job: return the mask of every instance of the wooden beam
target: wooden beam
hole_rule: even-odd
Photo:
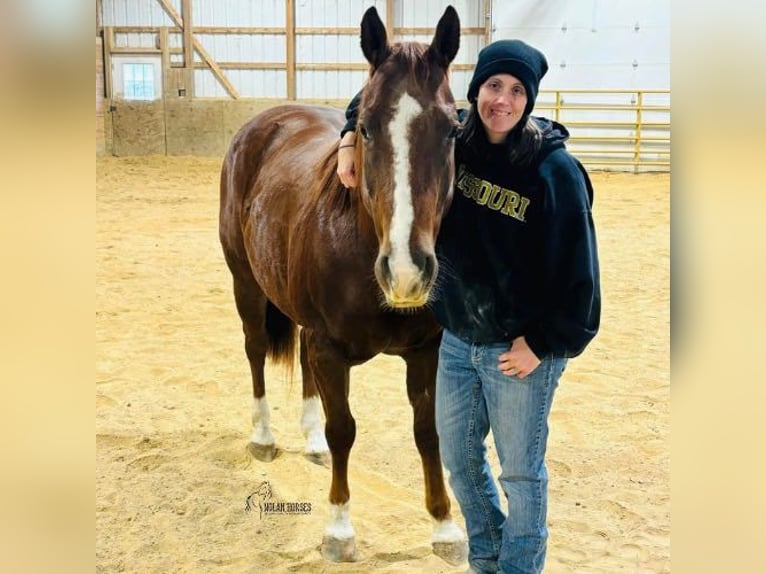
[[[184,70],[182,74],[183,88],[183,92],[177,90],[176,92],[179,96],[182,92],[185,97],[194,98],[194,74],[193,27],[192,0],[182,0],[183,35],[182,39],[184,66]]]
[[[297,63],[295,67],[299,70],[328,71],[368,71],[370,66],[366,63]]]
[[[394,0],[386,0],[386,8],[385,12],[386,24],[385,22],[387,37],[388,35],[388,42],[390,43],[395,41],[395,35],[396,31],[394,27]]]
[[[211,26],[192,26],[192,34],[251,35],[284,35],[286,32],[284,27],[233,27]],[[295,27],[294,31],[295,35],[325,35],[354,36],[359,34],[359,27]],[[157,33],[160,26],[148,26],[130,25],[128,26],[115,26],[113,30],[117,33]],[[436,28],[422,27],[394,27],[394,34],[403,35],[402,34],[432,36]],[[473,35],[484,36],[486,31],[484,27],[463,27],[460,35],[468,36]]]
[[[168,27],[161,27],[158,36],[158,42],[161,55],[161,61],[163,84],[163,95],[165,98],[172,97],[177,97],[177,92],[173,94],[173,88],[171,88],[171,76],[173,75],[173,71],[171,71],[168,32]]]
[[[197,34],[224,34],[228,35],[233,34],[250,35],[254,34],[259,35],[285,35],[285,27],[231,27],[209,26],[197,26],[193,28],[193,32]]]
[[[161,50],[157,48],[141,47],[115,47],[110,51],[114,54],[127,54],[131,55],[150,54],[157,54],[161,52]]]
[[[112,66],[112,53],[114,49],[114,32],[112,27],[104,27],[103,32],[104,69],[105,89],[104,99],[113,99],[113,82],[112,77],[113,73]]]
[[[192,29],[192,17],[191,0],[182,0],[183,35],[184,62],[186,67],[193,67],[193,47],[192,40],[193,36]]]
[[[295,5],[294,0],[286,0],[286,68],[287,100],[296,100],[296,83],[295,60]]]
[[[161,26],[114,26],[113,29],[115,33],[158,33]]]
[[[226,77],[213,59],[196,38],[192,34],[192,44],[197,52],[203,60],[209,67],[214,75],[233,99],[238,99],[239,96],[236,90]],[[157,0],[165,11],[170,17],[178,28],[183,29],[183,20],[171,4],[166,0]]]
[[[344,62],[306,63],[296,62],[294,68],[298,71],[312,70],[313,71],[365,71],[369,70],[369,64],[365,62]],[[216,63],[220,69],[263,70],[287,70],[286,64],[281,62],[228,62],[220,61]],[[475,64],[453,64],[450,69],[461,70],[472,70]],[[202,62],[195,62],[194,67],[198,69],[206,69],[207,65]],[[171,67],[182,67],[182,63],[172,63]],[[173,54],[173,48],[168,51]]]
[[[222,69],[260,70],[286,70],[286,64],[281,62],[218,62],[218,66]],[[207,66],[201,62],[195,62],[195,68],[206,68]]]
[[[403,35],[409,35],[432,36],[435,32],[435,27],[394,27],[394,34],[399,38]],[[461,36],[474,35],[485,35],[485,27],[461,27]]]
[[[360,31],[359,27],[302,27],[296,28],[295,33],[299,35],[358,35]]]

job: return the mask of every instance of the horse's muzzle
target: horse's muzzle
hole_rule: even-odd
[[[435,278],[436,260],[432,254],[422,256],[407,264],[392,265],[388,256],[381,256],[376,263],[375,274],[383,292],[388,306],[398,309],[418,308],[424,306],[428,301],[433,283]]]

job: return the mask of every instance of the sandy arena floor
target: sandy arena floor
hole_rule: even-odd
[[[282,369],[268,369],[272,423],[282,455],[269,464],[256,461],[245,451],[250,431],[251,386],[241,330],[217,236],[219,158],[97,158],[96,313],[96,572],[412,572],[464,572],[468,566],[452,567],[430,553],[431,520],[424,507],[421,467],[411,434],[411,411],[405,395],[403,361],[383,356],[352,370],[351,405],[359,432],[350,460],[350,483],[359,562],[338,565],[325,562],[319,551],[327,510],[330,470],[305,460],[299,423],[301,396],[299,379],[289,386]],[[597,195],[594,210],[599,240],[603,296],[602,331],[583,356],[570,362],[554,401],[548,459],[550,478],[549,516],[550,540],[546,573],[658,573],[670,571],[669,409],[670,176],[595,173],[593,179]],[[277,501],[311,503],[311,513],[301,515],[264,515],[246,511],[246,498],[267,480]]]

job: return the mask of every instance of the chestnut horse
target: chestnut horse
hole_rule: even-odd
[[[442,470],[434,418],[435,375],[441,330],[426,307],[438,270],[434,247],[441,220],[450,202],[454,176],[453,148],[457,122],[455,103],[448,86],[447,68],[458,51],[460,28],[457,12],[449,6],[439,22],[431,45],[411,42],[388,44],[385,28],[373,7],[366,12],[361,23],[361,46],[371,70],[360,103],[356,150],[360,190],[345,190],[336,175],[338,142],[344,114],[331,108],[290,105],[271,108],[246,123],[234,137],[221,169],[220,240],[233,277],[235,302],[243,324],[254,389],[252,452],[262,460],[270,460],[275,452],[264,388],[264,358],[293,361],[296,325],[301,326],[299,338],[304,400],[303,429],[308,439],[306,454],[320,459],[328,444],[332,463],[331,514],[322,545],[323,556],[334,561],[355,560],[355,540],[349,512],[348,458],[355,439],[355,421],[349,409],[349,370],[380,353],[399,355],[405,360],[407,393],[414,412],[414,435],[425,475],[426,507],[434,520],[433,551],[453,564],[465,559],[465,536],[452,520]],[[327,423],[322,434],[318,390]]]

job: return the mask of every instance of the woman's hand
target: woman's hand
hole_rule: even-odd
[[[355,188],[357,185],[357,181],[355,165],[355,161],[356,155],[354,146],[356,137],[354,132],[347,132],[340,141],[338,152],[338,164],[337,173],[343,185],[347,188]]]
[[[525,338],[522,336],[514,339],[511,346],[510,350],[500,355],[498,366],[499,370],[508,376],[514,376],[523,379],[538,367],[541,362],[527,344]]]

